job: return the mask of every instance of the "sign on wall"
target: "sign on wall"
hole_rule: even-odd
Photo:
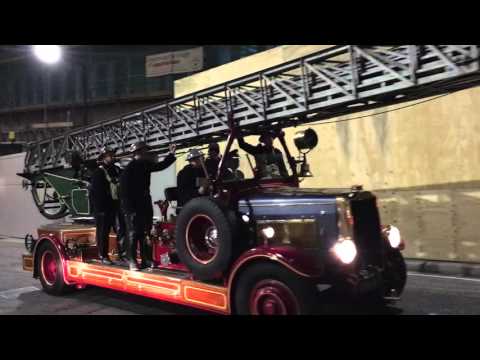
[[[73,122],[69,121],[65,122],[57,122],[39,123],[35,123],[30,126],[34,129],[53,128],[72,127],[74,126]]]
[[[173,52],[151,55],[146,57],[146,77],[156,77],[164,75],[198,71],[203,68],[203,48],[201,47],[181,51]]]

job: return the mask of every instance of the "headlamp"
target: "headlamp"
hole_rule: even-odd
[[[334,245],[332,251],[333,249],[334,254],[338,257],[341,262],[345,264],[349,264],[353,262],[357,254],[357,250],[355,244],[352,240],[348,239],[344,239],[346,240],[340,240]]]
[[[398,228],[392,225],[389,225],[385,230],[385,234],[389,243],[392,248],[398,248],[401,246],[402,242],[401,236],[400,232]]]

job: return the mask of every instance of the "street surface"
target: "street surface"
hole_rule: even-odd
[[[24,251],[23,239],[0,239],[0,315],[168,315],[210,315],[207,312],[136,296],[99,288],[92,287],[60,297],[49,296],[41,290],[41,285],[39,281],[32,278],[31,274],[22,270],[21,263],[21,256]],[[335,314],[373,314],[404,315],[465,315],[480,314],[480,279],[450,277],[435,275],[409,273],[407,286],[401,301],[384,310],[359,308],[353,305],[331,312]]]

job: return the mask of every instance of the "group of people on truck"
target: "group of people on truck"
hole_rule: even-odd
[[[108,254],[109,248],[109,235],[112,228],[117,235],[117,246],[119,261],[129,263],[129,269],[136,271],[147,268],[153,269],[152,253],[147,248],[146,237],[153,225],[153,209],[150,189],[151,173],[166,169],[176,161],[174,144],[169,145],[169,153],[161,162],[156,162],[150,148],[144,141],[132,145],[131,151],[133,158],[123,171],[115,163],[115,150],[103,148],[98,159],[99,165],[92,175],[91,182],[91,197],[96,225],[96,236],[99,259],[103,264],[112,265],[113,263]],[[193,198],[208,194],[210,181],[217,178],[221,161],[220,148],[217,143],[211,143],[208,148],[208,155],[206,159],[199,149],[191,149],[187,155],[187,164],[177,175],[178,198],[177,205],[180,208]],[[284,177],[288,176],[281,151],[273,147],[274,133],[264,133],[259,139],[260,143],[256,147],[247,143],[240,136],[238,139],[239,147],[256,158],[256,177]],[[237,150],[233,150],[225,156],[221,177],[225,180],[244,180],[244,175],[239,169],[239,156]],[[137,247],[140,251],[141,263],[137,264]]]
[[[210,143],[208,149],[208,155],[205,160],[202,152],[197,149],[192,149],[188,152],[187,157],[188,164],[178,173],[177,178],[178,197],[177,206],[181,207],[194,197],[204,195],[208,192],[208,188],[209,180],[213,180],[217,177],[222,157],[220,154],[220,148],[218,143]],[[243,173],[239,168],[239,155],[236,149],[226,155],[225,164],[221,176],[224,181],[235,180],[243,180],[245,177]]]
[[[149,151],[149,146],[144,142],[138,142],[132,146],[131,151],[133,155],[133,159],[123,171],[114,163],[114,151],[107,148],[102,149],[99,159],[100,165],[97,170],[93,173],[91,181],[91,196],[97,229],[96,234],[97,246],[100,260],[103,264],[112,265],[112,261],[108,256],[110,232],[113,228],[117,235],[117,248],[120,261],[128,261],[130,270],[139,270],[143,268],[152,268],[153,264],[150,252],[146,249],[145,238],[147,229],[152,229],[153,209],[150,188],[151,173],[166,169],[175,162],[175,145],[170,145],[168,155],[160,162],[155,162],[154,157]],[[136,258],[138,246],[140,250],[141,262],[139,267]]]

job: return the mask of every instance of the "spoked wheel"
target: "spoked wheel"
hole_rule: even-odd
[[[188,224],[186,231],[186,243],[189,254],[198,262],[204,264],[208,264],[214,260],[218,253],[218,231],[212,219],[206,215],[201,214],[193,217]]]
[[[60,201],[58,193],[43,179],[39,178],[32,181],[32,190],[31,190],[34,201],[36,205],[42,214],[44,216],[49,219],[58,219],[63,217],[67,215],[68,210],[65,204]]]
[[[52,295],[61,295],[72,290],[73,288],[64,282],[64,278],[63,269],[60,257],[55,247],[49,242],[44,242],[37,251],[38,251],[37,264],[40,281],[45,292]]]
[[[319,310],[318,301],[318,296],[314,286],[306,279],[279,265],[271,263],[258,263],[250,266],[244,271],[240,275],[234,291],[234,304],[236,312],[241,315],[292,315],[315,314]]]

